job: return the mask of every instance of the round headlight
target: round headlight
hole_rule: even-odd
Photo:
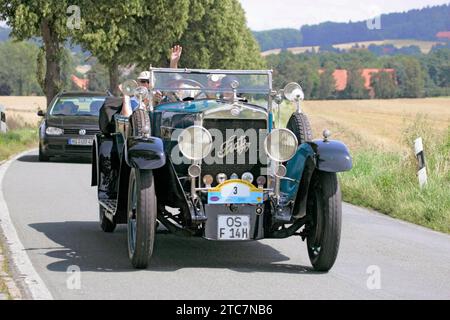
[[[52,136],[57,136],[62,135],[64,134],[64,130],[60,128],[53,127],[50,127],[46,128],[46,134]]]
[[[178,138],[178,145],[183,155],[187,158],[191,160],[198,161],[203,159],[208,156],[211,151],[212,147],[212,137],[208,130],[200,126],[192,126],[182,131],[182,132]]]
[[[298,141],[296,137],[293,132],[287,129],[275,129],[266,137],[265,142],[265,149],[269,157],[273,160],[279,162],[284,162],[290,160],[295,154],[297,150],[298,146]]]

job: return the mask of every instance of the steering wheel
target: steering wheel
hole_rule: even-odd
[[[180,88],[179,91],[184,91],[182,90],[191,91],[191,90],[200,91],[193,98],[193,99],[197,99],[201,94],[205,94],[206,96],[205,86],[203,85],[199,82],[195,80],[189,79],[178,79],[180,80],[175,80],[171,82],[171,85],[181,87],[181,85],[186,84],[194,88]],[[175,100],[179,101],[183,101],[183,100],[178,94],[178,92],[170,92],[167,94],[175,98]],[[199,87],[198,89],[194,87]]]

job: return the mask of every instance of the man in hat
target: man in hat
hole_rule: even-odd
[[[128,97],[124,95],[124,101],[121,113],[121,115],[129,117],[133,112],[139,105],[139,102],[136,97]],[[179,61],[181,57],[183,48],[179,45],[175,45],[171,50],[170,63],[170,68],[177,69]],[[151,75],[149,71],[144,71],[139,74],[137,81],[139,85],[148,89],[150,88],[150,77]],[[154,97],[155,103],[157,104],[163,99],[161,92],[155,92]],[[143,102],[147,105],[149,103],[148,99]],[[122,88],[120,85],[119,88],[120,92],[122,92]]]

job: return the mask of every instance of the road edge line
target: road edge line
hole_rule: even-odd
[[[3,181],[7,171],[13,162],[14,162],[21,157],[38,149],[31,149],[15,156],[11,159],[1,164],[0,165],[0,227],[6,240],[5,246],[14,268],[18,271],[23,282],[23,284],[33,300],[53,300],[54,298],[32,264],[30,259],[23,245],[18,236],[17,232],[11,219],[7,204],[4,197],[3,190]]]

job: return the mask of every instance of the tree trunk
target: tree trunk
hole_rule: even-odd
[[[56,35],[49,25],[48,21],[44,19],[41,24],[41,31],[43,39],[45,51],[46,66],[44,83],[43,90],[46,96],[47,101],[47,105],[49,105],[53,98],[59,93],[61,86],[61,75],[60,62],[61,58],[60,51],[60,44]]]
[[[109,67],[109,71],[110,87],[110,91],[114,96],[118,96],[119,94],[119,88],[118,90],[119,82],[119,73],[118,66],[116,63],[112,63]]]

